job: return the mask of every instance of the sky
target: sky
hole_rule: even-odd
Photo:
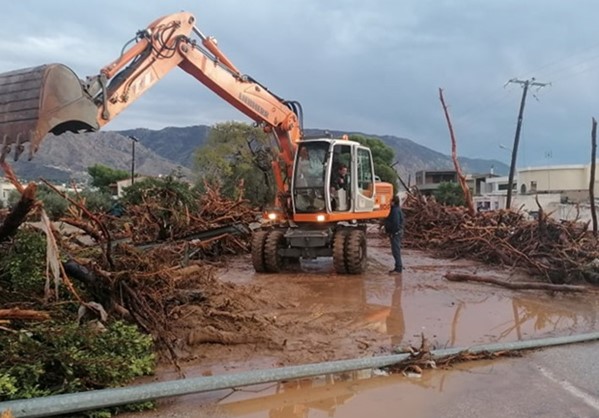
[[[562,0],[334,0],[240,0],[168,1],[146,0],[22,0],[3,3],[0,18],[0,72],[55,62],[70,66],[81,79],[97,74],[101,68],[118,57],[124,45],[153,20],[182,10],[195,14],[198,30],[217,39],[220,48],[242,72],[252,76],[278,96],[302,103],[305,127],[404,137],[444,154],[451,154],[450,136],[439,98],[439,88],[443,89],[457,140],[457,153],[464,157],[496,159],[510,164],[523,85],[508,80],[533,80],[547,86],[528,90],[517,159],[517,167],[590,163],[592,117],[599,117],[599,2],[591,0],[566,1]],[[137,128],[160,129],[170,126],[210,125],[231,120],[252,122],[183,70],[175,69],[103,129],[110,131]]]

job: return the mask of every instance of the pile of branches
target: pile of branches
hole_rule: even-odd
[[[61,221],[81,229],[98,242],[127,242],[133,245],[169,243],[189,240],[200,233],[227,225],[247,225],[256,220],[257,212],[244,198],[234,200],[224,197],[217,186],[205,185],[205,192],[192,201],[184,201],[166,188],[142,197],[142,202],[134,205],[127,205],[122,216],[114,216],[106,213],[96,214],[87,210],[84,201],[69,198],[57,190],[54,190],[72,202],[68,216],[63,217]],[[218,236],[218,241],[225,244],[227,254],[249,251],[248,244],[244,241],[233,239],[229,236]],[[203,240],[203,246],[207,248],[208,240]]]
[[[72,234],[57,231],[48,220],[44,228],[56,249],[53,253],[56,277],[62,276],[62,283],[69,284],[71,294],[81,304],[80,315],[104,321],[108,316],[126,319],[136,323],[154,338],[160,348],[171,354],[170,358],[177,364],[177,342],[181,339],[171,327],[184,306],[199,306],[195,316],[205,312],[206,320],[201,322],[217,331],[224,321],[211,322],[209,313],[231,311],[231,315],[244,315],[253,298],[244,299],[244,292],[222,283],[214,278],[214,262],[218,262],[223,254],[237,254],[249,251],[249,224],[255,221],[258,214],[245,198],[229,199],[222,195],[217,187],[207,186],[206,190],[193,201],[177,200],[168,188],[153,191],[145,196],[140,204],[127,206],[122,216],[114,216],[104,213],[93,213],[78,196],[68,196],[54,188],[56,192],[71,203],[67,215],[60,221],[79,228]],[[17,186],[22,194],[21,200],[11,212],[0,218],[0,230],[5,229],[5,245],[10,245],[10,236],[16,234],[18,226],[44,207],[36,198],[34,184],[30,187]],[[231,304],[231,299],[247,302],[245,307]],[[233,233],[226,228],[231,225],[244,226]],[[201,234],[217,230],[216,235]],[[61,298],[57,290],[54,300]]]
[[[538,218],[534,220],[528,219],[525,213],[509,210],[501,210],[481,212],[470,215],[467,208],[442,205],[433,199],[417,193],[409,195],[403,207],[406,218],[406,228],[405,245],[412,248],[432,250],[442,257],[475,259],[486,263],[504,265],[521,268],[533,275],[544,277],[548,281],[555,284],[583,282],[599,284],[599,249],[597,240],[588,229],[588,223],[573,221],[558,221],[552,218],[540,208]]]

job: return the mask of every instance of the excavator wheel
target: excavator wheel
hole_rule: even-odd
[[[367,252],[366,237],[364,231],[357,229],[350,231],[346,239],[345,250],[345,257],[347,268],[347,272],[350,274],[361,274],[366,270],[367,260]]]
[[[282,269],[284,264],[284,260],[282,256],[278,254],[278,250],[285,246],[285,239],[283,231],[275,230],[268,233],[264,246],[264,262],[267,272],[276,273],[280,272]]]
[[[336,273],[341,274],[346,274],[348,273],[346,260],[345,255],[345,245],[347,236],[349,231],[344,229],[336,230],[333,240],[333,262]]]
[[[264,254],[265,242],[269,231],[263,231],[261,230],[254,233],[251,243],[251,256],[253,265],[256,272],[261,273],[266,272],[266,268],[264,260],[265,259]]]

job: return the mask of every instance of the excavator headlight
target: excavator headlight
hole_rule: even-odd
[[[325,220],[325,215],[319,214],[321,215],[317,215],[316,220],[319,222],[324,222]]]
[[[273,221],[276,220],[277,216],[277,214],[273,212],[269,213],[268,214],[268,219]]]

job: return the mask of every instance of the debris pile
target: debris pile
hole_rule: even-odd
[[[588,282],[599,285],[599,248],[597,239],[589,232],[587,223],[573,221],[559,222],[548,216],[543,210],[539,211],[538,220],[529,220],[522,212],[507,210],[480,212],[471,217],[465,207],[445,206],[428,197],[418,194],[410,194],[404,203],[403,210],[406,215],[406,234],[404,242],[407,247],[432,250],[443,257],[475,259],[490,264],[497,264],[523,268],[530,274],[543,277],[550,282],[555,284]]]
[[[80,320],[91,319],[121,318],[133,321],[154,337],[158,347],[175,365],[188,346],[204,343],[232,344],[263,341],[268,343],[277,334],[274,323],[269,317],[254,313],[270,303],[262,290],[245,285],[234,285],[215,278],[216,267],[225,254],[241,254],[249,252],[250,224],[256,221],[257,213],[244,198],[232,200],[222,196],[218,188],[209,187],[200,195],[192,195],[197,200],[184,202],[170,189],[165,187],[158,190],[145,190],[139,204],[128,205],[121,216],[90,212],[79,197],[57,192],[71,203],[68,213],[61,221],[75,227],[60,231],[53,226],[47,226],[58,245],[53,258],[61,259],[62,284],[74,284],[70,295],[81,303]],[[33,215],[42,205],[37,201],[27,209]],[[12,219],[10,211],[0,218],[0,226]],[[21,223],[26,220],[27,211],[19,210]],[[11,309],[19,309],[19,301],[13,301]],[[9,234],[2,245],[11,246]],[[12,222],[10,234],[17,233]],[[59,299],[58,290],[54,295],[54,301]]]

